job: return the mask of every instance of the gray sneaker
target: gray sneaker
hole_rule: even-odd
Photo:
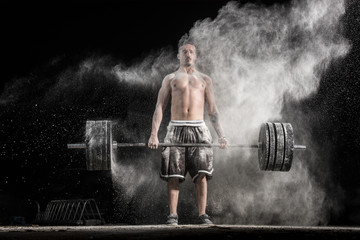
[[[214,225],[212,221],[210,220],[210,216],[206,215],[208,214],[204,214],[198,217],[198,224],[207,225]]]
[[[169,214],[171,215],[168,215],[166,224],[171,225],[178,225],[178,216],[174,214]]]

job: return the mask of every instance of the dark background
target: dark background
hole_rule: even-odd
[[[184,34],[188,32],[197,20],[216,17],[218,10],[229,1],[214,0],[130,1],[81,1],[2,1],[0,18],[2,71],[0,90],[1,96],[14,97],[8,102],[1,102],[0,122],[0,162],[0,224],[11,224],[11,216],[26,216],[28,223],[33,220],[37,211],[36,202],[40,204],[43,211],[47,202],[54,199],[95,198],[102,209],[107,222],[137,223],[138,213],[128,214],[121,217],[113,215],[111,209],[112,189],[103,187],[111,185],[110,172],[88,172],[84,170],[85,166],[84,158],[81,152],[70,152],[65,148],[67,142],[82,141],[85,121],[89,119],[126,119],[130,104],[150,114],[156,102],[157,85],[152,90],[136,89],[111,81],[103,82],[96,78],[96,73],[88,76],[89,85],[69,92],[58,98],[47,97],[47,92],[54,84],[54,78],[67,69],[77,66],[82,59],[93,56],[107,56],[104,60],[104,66],[112,66],[118,62],[130,65],[155,50],[162,48],[176,49],[178,41]],[[340,213],[333,214],[329,225],[360,225],[360,190],[359,186],[360,158],[360,82],[359,58],[360,48],[360,4],[355,1],[347,1],[347,9],[343,20],[343,34],[352,43],[352,48],[346,57],[331,64],[330,69],[322,78],[318,93],[299,103],[293,103],[311,122],[313,139],[318,139],[319,146],[326,138],[328,150],[333,153],[330,164],[331,176],[341,187],[342,191],[337,197],[342,204]],[[240,1],[241,5],[250,2],[264,5],[281,4],[288,4],[289,1],[264,1]],[[150,132],[148,127],[130,126],[134,128]],[[328,188],[329,194],[340,192]]]

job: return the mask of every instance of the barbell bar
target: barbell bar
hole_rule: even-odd
[[[158,146],[161,147],[219,147],[222,145],[220,144],[212,144],[192,143],[159,143]],[[146,143],[118,143],[115,141],[113,141],[113,149],[115,149],[123,147],[146,147],[149,145]],[[67,144],[67,148],[70,149],[86,149],[87,147],[86,143],[74,143],[72,144]],[[258,148],[261,146],[261,142],[257,145],[233,144],[229,144],[228,147],[250,148]],[[294,145],[294,149],[301,150],[306,150],[306,146],[302,145]]]
[[[219,147],[222,145],[218,144],[214,144],[194,143],[159,143],[158,146],[161,147]],[[123,147],[148,147],[147,143],[118,143],[114,140],[112,144],[113,149],[115,149]],[[67,144],[68,149],[86,149],[88,144],[84,143],[76,143],[74,144]],[[236,144],[234,145],[227,145],[230,147],[251,148],[258,148],[258,145],[248,145]]]
[[[246,145],[248,144],[230,144],[229,147],[248,148],[258,148],[258,158],[260,170],[269,171],[289,171],[292,165],[293,153],[294,150],[305,150],[307,146],[294,144],[294,138],[293,129],[290,123],[274,123],[268,122],[261,125],[258,144]],[[112,140],[112,122],[108,120],[100,120],[96,121],[86,121],[86,134],[85,143],[79,143],[67,144],[67,149],[86,149],[86,162],[87,170],[93,171],[96,170],[111,170],[111,160],[113,157],[113,151],[118,148],[129,147],[147,147],[147,143],[120,143]],[[159,143],[159,147],[220,147],[220,144],[190,143]]]

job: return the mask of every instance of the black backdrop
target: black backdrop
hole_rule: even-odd
[[[34,218],[36,210],[36,200],[43,208],[50,199],[77,198],[88,196],[96,198],[104,210],[107,221],[131,223],[137,222],[132,218],[119,219],[111,216],[111,190],[102,187],[112,183],[107,172],[91,173],[81,170],[84,166],[83,158],[80,152],[69,153],[63,146],[68,142],[81,141],[84,121],[90,118],[100,118],[123,119],[127,117],[129,104],[138,102],[137,106],[150,114],[156,101],[157,85],[153,90],[133,89],[125,85],[120,86],[114,81],[102,82],[92,75],[88,80],[98,89],[95,94],[92,87],[85,87],[65,93],[64,98],[55,98],[47,97],[48,90],[52,87],[54,77],[73,66],[78,64],[80,60],[93,55],[105,55],[104,66],[111,66],[117,61],[129,65],[154,50],[165,47],[176,49],[177,43],[181,36],[188,32],[196,21],[207,17],[214,18],[219,10],[227,1],[206,0],[190,1],[184,0],[162,1],[158,0],[152,1],[79,1],[2,1],[1,6],[1,31],[2,39],[1,50],[2,62],[0,119],[1,117],[0,182],[1,209],[0,223],[7,224],[11,222],[10,217],[16,215],[26,216],[29,221]],[[347,10],[343,20],[345,37],[351,41],[352,47],[348,55],[340,61],[334,62],[321,84],[317,94],[299,103],[299,109],[305,112],[313,112],[329,120],[320,124],[314,120],[312,135],[321,142],[325,137],[332,143],[331,147],[334,152],[332,174],[344,191],[339,198],[344,206],[341,213],[333,216],[329,224],[344,225],[358,225],[360,221],[360,190],[359,186],[360,158],[360,101],[359,97],[360,79],[359,61],[360,4],[355,1],[347,1]],[[239,1],[268,5],[276,3],[287,5],[289,1],[264,1]],[[83,181],[88,187],[79,187]],[[14,204],[15,200],[23,204]],[[4,96],[12,100],[4,100]]]

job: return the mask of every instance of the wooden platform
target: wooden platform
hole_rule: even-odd
[[[164,225],[121,226],[107,226],[28,226],[24,227],[8,226],[0,227],[0,239],[45,239],[49,240],[66,239],[160,239],[179,239],[183,240],[196,239],[273,239],[314,239],[318,240],[327,239],[360,239],[360,228],[356,227],[304,227],[282,226],[264,226],[242,225],[217,225],[211,226],[189,225],[168,226]]]

